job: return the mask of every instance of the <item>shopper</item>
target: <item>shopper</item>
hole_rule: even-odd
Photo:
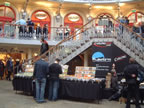
[[[48,49],[49,51],[49,46],[47,42],[44,38],[43,36],[41,39],[42,46],[41,44],[40,55],[41,55],[47,51]]]
[[[34,33],[34,24],[30,19],[29,17],[27,20],[28,31],[29,37],[30,38],[32,38],[32,34]]]
[[[47,56],[42,56],[42,58],[35,63],[33,77],[35,79],[36,83],[36,102],[41,103],[45,102],[44,97],[46,83],[46,79],[49,72],[49,64],[45,61],[45,57]]]
[[[129,61],[130,64],[129,65],[125,67],[124,72],[125,77],[127,85],[128,85],[127,97],[126,108],[130,108],[130,101],[131,97],[134,97],[135,98],[135,102],[136,108],[141,108],[139,102],[139,84],[137,80],[138,72],[138,64],[136,64],[135,60],[132,58],[130,58]]]
[[[39,39],[41,37],[42,33],[42,29],[40,25],[41,24],[37,24],[36,31],[36,38]]]
[[[18,60],[16,60],[16,62],[14,66],[14,75],[20,72],[21,70],[22,72],[20,61]]]
[[[7,67],[8,74],[6,78],[7,80],[11,81],[11,75],[13,71],[13,65],[12,58],[10,57],[7,62],[6,65],[6,69]]]
[[[4,70],[4,64],[0,58],[0,76],[1,80],[3,80]]]
[[[46,39],[48,39],[48,24],[45,24],[43,28],[43,37]]]
[[[14,23],[20,25],[18,26],[19,28],[19,34],[21,34],[20,37],[24,37],[26,30],[26,26],[27,24],[24,17],[23,15],[22,19],[21,19],[15,22],[17,23]]]
[[[56,101],[58,97],[59,82],[59,74],[62,74],[62,68],[59,64],[60,60],[58,58],[57,60],[56,58],[55,63],[51,64],[49,68],[50,72],[49,76],[50,74],[49,79],[49,92],[48,99],[51,101]]]

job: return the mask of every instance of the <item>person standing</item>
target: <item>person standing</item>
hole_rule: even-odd
[[[32,38],[32,35],[34,31],[34,24],[29,17],[27,21],[28,30],[29,38]]]
[[[48,24],[45,24],[43,28],[43,37],[46,39],[48,39]]]
[[[56,101],[58,97],[58,93],[59,83],[59,74],[62,74],[62,69],[61,65],[59,65],[60,60],[58,58],[57,60],[56,58],[55,63],[51,64],[49,68],[50,73],[49,74],[49,90],[48,99],[51,101]]]
[[[18,23],[19,30],[19,34],[23,34],[19,36],[21,37],[24,37],[24,35],[26,31],[26,26],[27,24],[23,15],[22,19],[19,20],[15,22],[16,26]]]
[[[4,70],[4,64],[0,58],[0,76],[1,80],[3,80]]]
[[[42,58],[40,60],[36,61],[34,68],[33,78],[35,79],[36,83],[36,102],[41,103],[45,102],[44,97],[46,83],[46,79],[49,72],[49,64],[44,60],[45,58],[45,56],[42,56]]]
[[[43,36],[41,39],[42,46],[41,44],[40,52],[40,56],[41,55],[47,51],[48,49],[49,51],[49,46],[47,42],[44,38]]]
[[[12,58],[10,57],[7,62],[6,65],[8,73],[7,77],[5,78],[10,81],[11,81],[11,75],[13,71],[13,65]]]
[[[141,108],[139,102],[139,84],[137,80],[138,72],[138,64],[136,64],[135,60],[132,58],[130,58],[129,61],[130,64],[124,68],[124,74],[126,81],[128,87],[127,96],[126,108],[130,108],[130,101],[131,97],[134,97],[135,98],[135,102],[136,108]]]
[[[42,29],[40,25],[41,24],[37,24],[36,29],[36,38],[39,39],[41,37],[42,33]]]

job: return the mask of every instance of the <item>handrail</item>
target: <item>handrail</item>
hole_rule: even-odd
[[[132,30],[127,26],[119,21],[115,20],[117,19],[111,18],[114,20],[125,27],[126,28],[131,32],[135,34],[135,35],[143,40],[144,40],[144,38],[139,35]]]
[[[57,48],[57,47],[68,40],[72,39],[73,38],[76,37],[78,34],[76,34],[76,32],[81,30],[93,21],[98,18],[94,18],[88,22],[89,22],[82,26],[78,30],[72,33],[70,36],[61,41],[58,44],[53,47],[52,47],[44,53],[38,57],[35,61],[34,58],[31,58],[26,60],[27,63],[28,61],[33,60],[34,63],[36,61],[41,58],[42,56],[46,55],[47,53],[50,53],[50,51],[51,51]],[[131,32],[135,34],[136,37],[140,38],[140,39],[144,40],[144,38],[141,37],[142,37],[130,29],[129,27],[126,26],[125,24],[122,23],[120,23],[120,21],[118,21],[116,19],[112,18],[116,22],[119,24],[123,26]],[[79,34],[86,31],[88,28],[86,30],[80,32]],[[75,34],[76,34],[76,35]]]

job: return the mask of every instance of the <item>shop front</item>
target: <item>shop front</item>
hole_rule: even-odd
[[[6,61],[9,60],[7,59],[11,57],[13,62],[15,63],[17,61],[22,61],[26,59],[27,58],[27,54],[26,53],[22,51],[18,51],[18,49],[14,48],[0,48],[0,58],[6,65]]]

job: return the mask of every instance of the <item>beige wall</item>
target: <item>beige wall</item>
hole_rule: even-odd
[[[84,25],[87,21],[87,16],[89,13],[90,11],[90,15],[93,17],[97,17],[99,14],[103,13],[107,13],[111,14],[114,18],[117,18],[118,14],[118,5],[116,4],[102,4],[92,5],[92,8],[89,12],[89,6],[84,4],[65,3],[64,3],[62,6],[61,11],[62,18],[64,19],[64,18],[67,14],[71,12],[75,12],[81,15],[84,21]],[[34,11],[39,10],[44,10],[48,12],[50,14],[51,18],[51,26],[56,26],[54,19],[58,10],[59,3],[55,2],[48,2],[41,0],[42,1],[46,4],[50,3],[52,5],[50,6],[44,6],[40,4],[41,5],[36,4],[36,2],[33,2],[31,1],[28,3],[26,11],[27,11],[27,18],[31,16]],[[144,13],[144,2],[134,2],[130,3],[124,3],[126,4],[120,7],[122,15],[126,16],[130,13],[132,9],[136,9],[136,10]],[[21,10],[25,7],[25,0],[8,0],[11,4],[10,6],[15,10],[17,18],[16,20],[20,19],[21,14]],[[5,0],[1,0],[0,3],[0,5],[4,4]],[[95,6],[102,6],[105,8],[95,8]],[[107,7],[112,7],[112,9],[107,9]],[[64,23],[63,21],[62,24]]]

